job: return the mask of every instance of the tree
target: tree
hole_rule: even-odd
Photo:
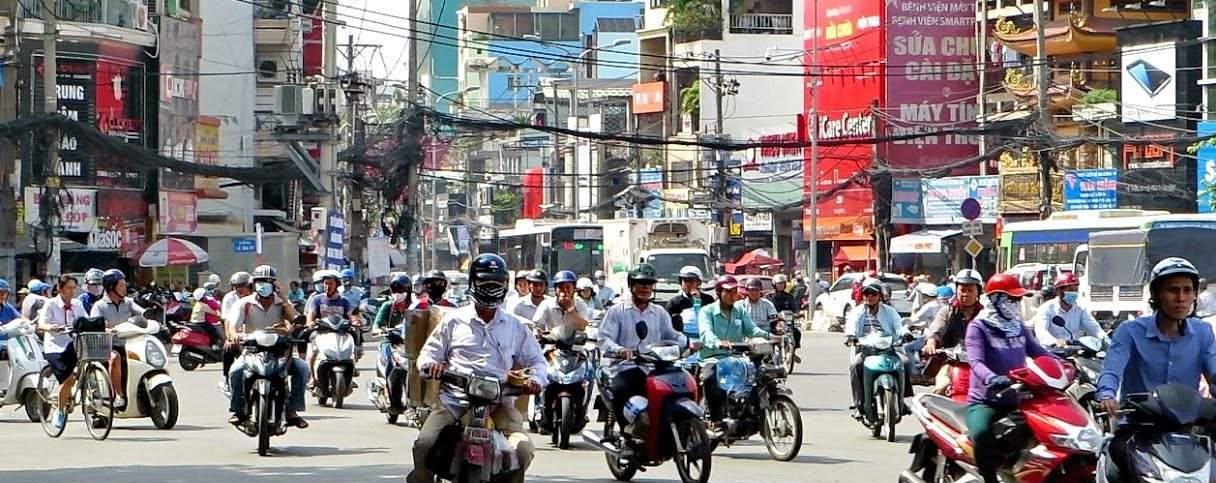
[[[505,189],[495,189],[491,199],[491,205],[493,220],[496,225],[511,225],[519,217],[522,200],[522,196],[519,192]]]

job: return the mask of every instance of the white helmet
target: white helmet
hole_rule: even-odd
[[[1181,275],[1185,275],[1189,276],[1196,287],[1198,286],[1198,281],[1200,277],[1199,272],[1193,264],[1184,258],[1178,257],[1169,257],[1156,264],[1151,271],[1150,280],[1150,293],[1155,291],[1160,280],[1170,276]]]
[[[241,271],[233,274],[230,279],[230,284],[234,286],[237,285],[247,285],[252,283],[252,275],[247,272]]]
[[[680,269],[679,274],[679,280],[688,279],[692,278],[703,282],[703,275],[701,271],[698,267],[692,265],[688,265]]]
[[[606,277],[606,273],[602,270],[596,270],[594,273],[594,278],[599,279],[605,279]]]
[[[313,283],[323,283],[325,278],[332,278],[336,280],[340,280],[341,276],[337,271],[333,270],[319,270],[313,273]]]
[[[788,283],[788,279],[786,275],[784,274],[776,274],[772,279],[773,284],[786,283]]]
[[[974,285],[982,287],[983,285],[983,277],[977,270],[971,269],[963,269],[953,276],[953,282],[957,285]]]
[[[577,280],[576,285],[576,290],[590,289],[594,290],[596,287],[595,283],[589,278],[585,277],[582,277]]]
[[[207,283],[212,283],[216,285],[217,286],[219,285],[221,281],[221,277],[217,273],[213,273],[209,275]]]

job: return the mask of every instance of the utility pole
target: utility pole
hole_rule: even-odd
[[[337,28],[339,21],[337,15],[337,1],[323,3],[325,21],[323,35],[323,66],[324,84],[334,83],[338,77],[338,51]],[[320,172],[323,180],[328,177],[329,196],[324,196],[321,200],[321,205],[327,209],[335,209],[338,205],[336,200],[338,189],[333,175],[337,170],[337,129],[333,128],[331,140],[321,144]]]
[[[20,169],[16,164],[16,149],[13,142],[3,137],[0,141],[0,213],[16,213],[14,190],[22,187],[13,185],[13,181],[18,178],[12,174]],[[15,280],[15,242],[18,222],[14,215],[0,220],[0,276],[8,280]],[[0,122],[8,122],[17,119],[16,82],[6,82],[0,89]],[[4,34],[4,48],[3,57],[14,60],[17,56],[18,50],[17,4],[10,4],[10,9],[7,13],[9,27]],[[18,74],[16,63],[11,62],[1,66],[7,78],[16,79]]]
[[[1045,38],[1046,19],[1041,0],[1034,0],[1033,19],[1036,30],[1036,44],[1035,69],[1038,91],[1037,108],[1039,112],[1040,128],[1044,136],[1051,136],[1053,123],[1052,114],[1049,109],[1047,100],[1048,90],[1052,80],[1052,70],[1047,60]],[[1052,190],[1050,173],[1051,157],[1044,147],[1036,153],[1039,170],[1040,198],[1040,215],[1043,219],[1050,215],[1052,208]]]
[[[818,115],[818,99],[817,90],[821,80],[819,75],[820,69],[818,63],[819,55],[819,39],[821,34],[818,22],[818,0],[813,0],[812,4],[813,14],[813,24],[810,73],[811,81],[810,95],[811,99],[810,114],[807,120],[807,126],[809,130],[811,157],[809,169],[811,178],[810,198],[809,202],[811,211],[810,235],[807,266],[810,270],[808,283],[810,306],[814,307],[819,287],[815,277],[817,273],[818,213],[817,208],[819,184]],[[813,319],[814,314],[813,309],[807,320]]]
[[[46,230],[48,261],[47,272],[58,271],[53,265],[55,256],[55,237],[54,228],[49,221],[59,215],[59,189],[63,186],[59,174],[59,152],[60,134],[58,128],[50,127],[46,133],[47,164],[44,173],[44,186],[40,208],[41,228]],[[44,47],[43,78],[43,110],[45,114],[54,114],[58,112],[57,93],[57,23],[54,8],[54,0],[42,0],[43,13],[45,29],[43,40]]]
[[[731,229],[734,223],[733,211],[730,205],[730,185],[727,178],[725,166],[726,161],[721,155],[721,150],[715,148],[713,152],[718,175],[720,202],[722,207],[723,223],[727,229],[727,239],[731,238]],[[715,141],[721,142],[723,133],[723,89],[724,83],[721,68],[719,49],[714,49],[714,73],[713,90],[715,97]]]
[[[715,91],[715,132],[719,138],[719,142],[724,131],[723,122],[723,108],[724,88],[725,84],[721,69],[720,54],[719,50],[715,49],[714,54],[715,68],[715,82],[716,86]]]
[[[350,209],[347,223],[350,227],[350,262],[356,267],[356,271],[365,270],[365,255],[367,244],[367,228],[363,218],[363,187],[360,178],[356,176],[355,181],[348,183],[348,196],[347,205]],[[361,77],[355,70],[354,62],[355,54],[354,35],[348,35],[347,50],[347,75],[348,85],[346,90],[348,123],[352,130],[352,144],[366,148],[366,138],[360,108],[361,97],[363,86]],[[359,169],[352,164],[351,169],[354,173]]]

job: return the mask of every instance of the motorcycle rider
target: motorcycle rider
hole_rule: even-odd
[[[590,278],[584,277],[580,277],[576,284],[576,293],[581,301],[590,309],[595,310],[605,310],[596,294],[596,290],[597,286],[592,282]]]
[[[561,325],[570,325],[577,330],[584,330],[591,317],[590,310],[584,302],[575,297],[576,275],[572,271],[565,270],[557,272],[553,279],[556,296],[543,301],[531,320],[538,332],[545,332],[556,328]]]
[[[666,309],[671,318],[672,326],[678,331],[682,332],[685,323],[696,323],[696,321],[684,321],[682,317],[683,311],[694,307],[694,298],[700,298],[700,307],[707,307],[714,302],[714,297],[702,291],[703,275],[701,270],[697,266],[689,265],[680,269],[678,276],[681,289],[677,295],[668,300]]]
[[[341,281],[341,294],[342,298],[346,299],[349,304],[353,309],[357,309],[365,295],[365,292],[363,288],[354,283],[356,274],[353,269],[347,268],[340,271]]]
[[[447,312],[440,324],[427,340],[417,361],[419,369],[433,378],[439,378],[448,367],[463,373],[488,373],[506,381],[513,365],[531,369],[532,373],[527,382],[528,393],[539,393],[545,384],[546,364],[539,345],[522,320],[500,307],[508,291],[509,275],[505,261],[498,255],[486,253],[478,256],[470,263],[469,277],[470,291],[473,304]],[[426,419],[412,448],[414,468],[405,480],[409,483],[433,482],[434,477],[426,467],[427,456],[445,428],[458,422],[468,405],[462,388],[455,388],[445,384],[440,397],[441,402]],[[523,428],[523,415],[507,402],[497,406],[490,416],[496,428],[504,433],[519,459],[520,469],[511,481],[522,482],[534,455],[534,448]]]
[[[955,293],[953,289],[947,285],[937,287],[935,291],[935,298],[925,303],[911,316],[911,324],[924,324],[927,328],[941,311],[948,308]]]
[[[594,281],[598,288],[596,294],[601,306],[606,308],[613,305],[614,301],[617,296],[616,292],[610,287],[606,285],[606,273],[602,270],[596,270],[594,274]]]
[[[339,292],[339,282],[340,274],[331,270],[326,270],[317,275],[322,279],[326,292],[312,295],[307,303],[305,311],[306,319],[306,326],[309,332],[314,329],[318,319],[326,318],[331,315],[337,315],[351,322],[353,328],[352,335],[360,332],[361,320],[356,309],[357,305],[352,305],[350,301]],[[307,356],[307,366],[310,372],[314,366],[317,355],[310,345]],[[354,336],[356,344],[356,360],[361,352],[359,345],[360,341],[358,336]],[[315,374],[309,377],[309,386],[313,384]]]
[[[85,272],[84,278],[85,290],[79,297],[85,310],[91,311],[93,304],[104,296],[104,291],[102,284],[103,271],[96,268],[91,268]]]
[[[445,274],[439,270],[430,270],[421,280],[423,292],[427,297],[432,305],[446,307],[456,307],[456,304],[445,298],[445,294],[449,286],[449,282]]]
[[[752,320],[756,325],[767,328],[766,330],[770,330],[779,319],[778,312],[774,304],[762,295],[764,287],[762,280],[758,278],[751,278],[746,283],[746,296],[744,300],[745,307],[749,312]],[[723,280],[720,276],[719,280]]]
[[[508,311],[515,315],[520,317],[527,321],[531,321],[535,315],[538,307],[545,301],[551,298],[546,294],[547,290],[548,277],[545,271],[538,269],[529,272],[526,276],[528,287],[528,293],[518,298],[513,305],[508,307]]]
[[[75,378],[73,374],[77,361],[72,336],[64,330],[71,327],[76,319],[87,315],[81,300],[73,298],[77,282],[75,278],[67,275],[60,277],[58,284],[59,295],[52,298],[45,304],[39,317],[38,327],[44,334],[43,351],[52,372],[60,383],[58,394],[58,403],[52,410],[50,419],[56,428],[62,427],[66,420],[67,414],[63,411],[64,407],[71,398]],[[112,357],[110,367],[112,384],[119,384],[113,381],[115,374],[120,374],[119,369],[116,365],[118,361]]]
[[[754,306],[749,305],[757,302],[752,299],[750,287],[748,298],[751,302],[743,302],[738,290],[738,283],[735,277],[730,275],[721,275],[714,285],[719,301],[703,308],[698,315],[698,325],[702,346],[699,352],[702,370],[700,374],[711,425],[715,430],[722,421],[726,395],[718,385],[716,370],[718,358],[730,354],[729,350],[733,343],[743,343],[749,337],[771,337],[770,333],[754,322],[753,318],[757,312]],[[771,305],[768,300],[759,299],[759,303]]]
[[[51,287],[47,284],[38,279],[32,279],[27,284],[28,294],[22,299],[21,306],[21,313],[22,317],[30,320],[34,320],[47,300],[47,295]]]
[[[1210,380],[1216,372],[1216,344],[1212,326],[1193,316],[1197,296],[1199,273],[1195,266],[1183,257],[1169,257],[1152,267],[1149,284],[1151,314],[1120,324],[1114,332],[1097,384],[1096,397],[1107,414],[1116,414],[1120,406],[1117,396],[1149,392],[1166,383],[1178,383],[1197,388],[1205,375]],[[1121,472],[1127,459],[1126,447],[1130,432],[1116,430],[1109,449]]]
[[[968,395],[968,405],[965,419],[977,466],[986,483],[999,483],[996,473],[1001,459],[991,424],[1017,407],[1017,394],[1000,392],[1013,384],[1007,375],[1011,370],[1024,367],[1026,358],[1050,355],[1028,331],[1021,319],[1021,298],[1029,294],[1015,276],[1001,273],[990,278],[984,289],[990,303],[977,316],[974,322],[967,325],[964,344],[972,373]]]
[[[191,324],[204,331],[210,336],[212,344],[223,343],[226,339],[219,325],[220,323],[221,302],[214,297],[213,293],[217,286],[210,282],[206,282],[203,287],[196,289],[193,295],[196,302],[191,312],[190,319]]]
[[[248,296],[252,293],[252,276],[248,272],[238,271],[231,275],[230,280],[231,290],[224,296],[221,302],[221,316],[224,323],[224,330],[227,341],[222,363],[223,369],[220,383],[227,391],[228,378],[232,364],[240,354],[241,350],[240,345],[241,339],[237,333],[228,330],[235,322],[237,318],[237,308],[241,299]]]
[[[294,308],[282,294],[282,289],[277,283],[277,270],[268,265],[262,265],[255,268],[252,277],[254,292],[240,300],[236,310],[237,316],[230,324],[229,331],[236,334],[243,339],[243,334],[263,330],[281,323],[289,325],[297,314]],[[305,410],[305,384],[309,369],[304,362],[293,356],[288,371],[291,392],[286,413],[286,424],[302,429],[308,428],[309,423],[298,415]],[[235,362],[229,374],[230,400],[230,411],[232,415],[229,419],[229,423],[239,427],[244,425],[249,416],[246,411],[244,384],[245,380],[244,359]]]
[[[1216,295],[1208,290],[1209,284],[1208,280],[1201,278],[1199,280],[1199,291],[1197,299],[1197,303],[1196,316],[1202,318],[1209,317],[1216,314]]]
[[[950,305],[938,311],[932,322],[925,331],[926,341],[924,349],[924,354],[933,354],[938,348],[945,349],[954,347],[962,342],[965,334],[967,324],[980,312],[982,306],[979,302],[979,293],[983,283],[983,278],[978,271],[971,269],[963,269],[953,277],[956,297]]]
[[[632,361],[633,353],[661,341],[675,341],[686,348],[689,340],[672,326],[671,318],[666,310],[652,303],[655,285],[658,279],[656,270],[650,264],[642,263],[632,268],[627,275],[627,284],[631,296],[610,307],[606,312],[601,323],[598,344],[605,357],[606,365],[602,368],[611,379],[610,386],[612,409],[618,423],[624,429],[625,421],[623,411],[625,404],[632,396],[645,394],[645,387],[647,371]],[[643,322],[648,328],[645,339],[639,340],[635,326]]]
[[[136,316],[142,316],[144,309],[135,303],[133,299],[127,296],[128,285],[123,272],[117,269],[110,269],[103,272],[103,288],[105,292],[105,296],[94,304],[89,316],[93,318],[104,317],[107,328],[112,328]],[[114,405],[116,409],[125,408],[126,404],[125,384],[127,373],[126,354],[125,345],[122,339],[115,337],[113,341],[115,354],[111,356],[110,367],[111,379],[116,390]]]
[[[802,296],[788,292],[788,279],[786,275],[782,274],[776,274],[772,279],[774,287],[774,291],[766,296],[766,297],[774,306],[778,314],[787,311],[797,314],[801,310],[800,303]],[[794,347],[795,351],[801,347],[801,327],[794,321],[790,321],[788,329],[792,331],[794,339]],[[796,363],[800,362],[801,358],[795,353],[792,355]]]
[[[387,301],[381,304],[372,325],[372,334],[378,335],[400,325],[400,332],[403,340],[408,333],[409,321],[407,315],[410,305],[410,297],[413,284],[410,278],[404,274],[396,274],[390,281],[390,290],[392,297]],[[390,402],[391,410],[398,413],[403,412],[404,406],[399,394],[395,394]],[[388,340],[386,339],[381,342],[381,352],[391,351]],[[390,365],[394,362],[391,356],[387,359]],[[385,373],[391,372],[391,366]]]
[[[1077,304],[1079,280],[1072,272],[1061,272],[1055,280],[1054,289],[1058,296],[1040,305],[1033,321],[1033,328],[1039,343],[1045,346],[1064,347],[1083,336],[1093,336],[1103,340],[1107,338],[1105,332],[1091,314]],[[1054,317],[1062,317],[1065,322],[1064,328],[1053,324]]]
[[[870,333],[877,331],[888,337],[899,338],[906,329],[902,327],[900,315],[894,308],[883,302],[885,291],[883,284],[877,279],[867,279],[861,289],[864,304],[851,311],[845,325],[846,345],[854,347],[859,340]],[[864,400],[864,391],[862,363],[863,359],[861,350],[855,349],[850,364],[850,374],[853,402],[851,409],[854,417],[859,419],[863,416]],[[911,385],[905,383],[905,397],[910,395]],[[904,361],[905,372],[910,371],[910,364]],[[905,378],[905,382],[910,381],[910,376]],[[899,358],[905,358],[900,352]]]

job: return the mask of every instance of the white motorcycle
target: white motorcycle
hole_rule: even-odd
[[[332,397],[335,408],[341,409],[347,396],[351,395],[355,386],[353,380],[356,375],[355,361],[356,357],[356,346],[351,322],[334,315],[316,321],[317,326],[311,343],[316,359],[313,373],[315,378],[312,393],[317,398],[318,404],[324,406]]]
[[[23,405],[28,419],[32,422],[40,422],[39,410],[42,406],[37,390],[38,375],[47,364],[41,348],[41,343],[35,333],[36,326],[27,319],[19,318],[0,326],[0,333],[6,336],[6,358],[0,361],[7,364],[7,370],[1,371],[7,378],[0,392],[0,407],[15,405]]]
[[[175,427],[179,413],[179,401],[172,379],[165,368],[169,358],[169,353],[163,344],[155,335],[160,332],[160,323],[136,317],[114,327],[115,336],[123,340],[126,348],[126,361],[128,369],[126,388],[127,406],[121,410],[115,409],[115,418],[122,419],[150,418],[156,428],[166,430]]]

